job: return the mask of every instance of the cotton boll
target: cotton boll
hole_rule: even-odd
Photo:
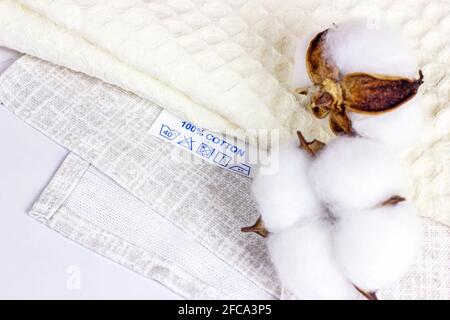
[[[307,172],[311,162],[311,158],[305,151],[300,149],[297,142],[291,142],[281,146],[277,152],[274,152],[271,159],[273,166],[278,162],[278,169],[276,173],[268,175],[261,172],[255,177],[252,186],[252,191],[258,204],[258,208],[264,222],[265,228],[272,232],[279,232],[294,225],[300,218],[316,215],[320,213],[320,204],[310,186],[307,176]]]
[[[382,74],[400,76],[411,78],[417,77],[418,71],[418,66],[413,49],[404,40],[400,32],[385,26],[374,28],[368,24],[366,20],[358,20],[344,23],[331,27],[326,37],[326,50],[331,61],[333,61],[342,74],[358,72],[363,72],[375,74]],[[311,33],[299,40],[296,48],[295,65],[293,70],[292,83],[293,87],[306,87],[312,85],[306,66],[306,56],[308,47],[310,42],[318,32]]]
[[[375,116],[350,113],[350,117],[355,131],[362,136],[375,139],[389,146],[397,151],[403,151],[420,142],[425,124],[425,118],[424,107],[420,96],[417,96],[397,109],[390,112]]]
[[[280,234],[271,235],[268,240],[268,246],[271,257],[283,286],[301,299],[357,299],[358,295],[355,289],[352,285],[342,274],[337,265],[332,253],[331,234],[330,226],[317,221],[313,221]]]
[[[385,26],[378,28],[369,28],[366,22],[358,21],[343,24],[331,29],[326,38],[328,55],[343,74],[358,72],[363,72],[375,74],[382,74],[403,77],[412,79],[418,77],[418,67],[413,51],[405,42],[400,33]],[[416,96],[410,101],[389,113],[377,115],[365,115],[350,113],[354,130],[363,136],[377,139],[397,149],[403,150],[414,144],[420,137],[424,122],[423,106],[420,99]]]
[[[402,277],[414,261],[420,249],[421,243],[421,219],[409,203],[402,203],[392,207],[386,207],[355,213],[342,219],[337,226],[334,239],[337,260],[348,279],[358,287],[370,292],[390,285]]]
[[[338,216],[344,215],[350,210],[360,210],[373,208],[395,195],[404,195],[406,187],[402,168],[395,156],[385,147],[379,143],[368,139],[362,138],[339,137],[327,145],[316,157],[309,170],[309,177],[312,185],[318,197]]]
[[[413,78],[417,76],[418,72],[417,62],[414,55],[414,51],[410,47],[404,40],[401,34],[397,31],[386,26],[380,26],[380,28],[374,28],[369,26],[366,21],[354,21],[341,24],[331,29],[326,38],[328,54],[342,73],[345,74],[357,72],[392,75]]]

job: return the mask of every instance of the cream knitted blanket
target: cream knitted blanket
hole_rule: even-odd
[[[375,25],[382,20],[400,29],[411,42],[416,51],[427,81],[424,87],[424,102],[430,126],[421,143],[405,157],[414,181],[412,195],[423,213],[450,225],[450,110],[447,106],[450,96],[450,48],[448,36],[450,32],[450,2],[446,0],[381,0],[340,0],[334,1],[312,0],[225,0],[219,1],[197,0],[159,0],[155,1],[135,0],[0,0],[0,45],[12,48],[99,78],[133,92],[177,114],[191,119],[201,125],[218,130],[229,128],[252,129],[280,129],[284,138],[300,127],[308,136],[327,140],[329,133],[306,112],[292,92],[290,81],[296,41],[306,35],[352,17],[363,17]]]

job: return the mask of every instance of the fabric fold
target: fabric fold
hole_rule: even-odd
[[[90,249],[127,267],[142,275],[160,282],[170,289],[188,299],[271,299],[275,298],[258,287],[163,217],[144,204],[84,160],[73,154],[69,154],[47,187],[28,213],[56,231]]]
[[[199,105],[195,104],[182,93],[161,83],[141,72],[120,61],[112,55],[76,35],[61,28],[43,16],[13,1],[0,0],[0,45],[14,49],[69,68],[98,78],[132,92],[157,104],[162,105],[176,114],[185,116],[189,118],[196,119],[205,126],[210,126],[216,130],[237,129],[236,125]]]

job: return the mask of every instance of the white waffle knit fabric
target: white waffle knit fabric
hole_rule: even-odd
[[[427,80],[423,89],[428,126],[421,143],[405,157],[405,162],[410,168],[413,184],[412,196],[423,213],[450,225],[450,110],[448,106],[450,98],[450,44],[450,0],[339,0],[335,1],[315,0],[88,0],[0,0],[0,44],[99,78],[128,90],[201,125],[215,130],[236,129],[279,128],[284,138],[300,128],[309,138],[329,139],[329,130],[312,118],[301,105],[306,101],[297,100],[289,86],[297,39],[354,17],[365,18],[370,26],[376,27],[382,20],[401,30],[415,50]]]

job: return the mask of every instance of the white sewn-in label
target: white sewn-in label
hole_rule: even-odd
[[[153,135],[163,140],[181,148],[188,152],[197,156],[210,163],[239,174],[250,177],[253,176],[254,166],[248,162],[250,151],[251,147],[238,139],[232,138],[227,138],[222,135],[211,132],[198,126],[191,122],[180,119],[165,110],[163,110],[154,122],[149,131]]]

